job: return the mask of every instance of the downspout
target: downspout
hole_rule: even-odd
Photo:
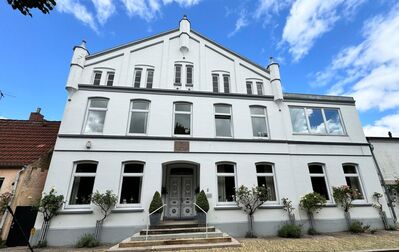
[[[18,171],[12,188],[12,195],[10,200],[8,204],[10,207],[12,203],[14,198],[15,193],[19,180],[21,172],[23,172],[27,167],[28,166],[24,165],[21,170]],[[8,210],[6,209],[3,215],[0,224],[0,228],[2,234],[3,228],[3,226],[8,214]]]
[[[394,222],[395,223],[397,222],[397,218],[393,203],[393,202],[389,193],[383,177],[381,170],[374,153],[374,146],[368,141],[369,145],[374,162],[377,169],[378,177],[379,175],[380,182],[383,188],[384,188],[385,194],[388,200],[388,205],[392,214]]]

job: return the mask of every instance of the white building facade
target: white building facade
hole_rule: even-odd
[[[91,192],[111,190],[118,195],[118,204],[104,224],[101,240],[105,242],[117,242],[131,235],[146,225],[148,218],[148,207],[155,191],[160,191],[165,206],[164,219],[189,219],[195,217],[195,196],[201,189],[206,192],[210,205],[208,216],[210,223],[234,236],[244,236],[247,230],[247,217],[234,200],[234,189],[241,185],[247,186],[264,185],[272,192],[269,200],[255,214],[255,232],[259,235],[276,235],[277,229],[289,219],[282,207],[282,198],[289,198],[293,203],[297,222],[307,226],[307,216],[298,206],[300,197],[314,190],[328,198],[328,204],[315,217],[315,227],[322,232],[340,231],[346,228],[343,211],[336,206],[332,196],[332,187],[346,184],[358,188],[362,195],[351,210],[352,218],[377,227],[382,227],[377,210],[371,206],[373,193],[382,191],[367,141],[364,135],[353,98],[328,96],[282,93],[278,63],[271,63],[266,69],[204,37],[190,28],[190,23],[185,16],[180,22],[179,28],[145,39],[90,55],[84,44],[75,47],[67,84],[68,98],[45,187],[45,193],[53,187],[67,199],[60,213],[51,223],[48,238],[49,245],[73,244],[82,234],[94,231],[96,221],[100,216],[97,209],[90,202]],[[40,229],[42,221],[39,215],[35,228]],[[385,210],[391,219],[388,208],[384,201]]]

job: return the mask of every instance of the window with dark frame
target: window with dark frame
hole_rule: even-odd
[[[140,88],[141,80],[142,72],[142,68],[136,68],[134,72],[134,87],[136,88]]]
[[[217,172],[218,194],[218,202],[234,202],[235,200],[235,191],[236,187],[235,182],[235,168],[233,164],[218,164],[217,167]]]
[[[174,134],[177,135],[191,135],[191,120],[192,108],[192,104],[179,102],[174,104]]]
[[[247,80],[246,85],[247,94],[252,94],[252,82],[248,81]]]
[[[147,75],[146,84],[146,88],[152,88],[153,84],[154,70],[155,69],[147,69]]]
[[[175,76],[174,83],[177,85],[181,85],[181,78],[182,72],[181,74],[182,69],[182,65],[180,64],[175,64]]]
[[[258,95],[263,95],[263,83],[261,82],[256,82],[257,92]]]
[[[230,75],[224,74],[223,77],[224,89],[224,93],[230,93]]]
[[[212,79],[213,91],[214,93],[218,93],[219,91],[219,75],[217,74],[212,74]]]
[[[115,73],[116,72],[108,72],[107,75],[107,86],[113,86],[114,79]]]
[[[125,163],[123,166],[121,186],[119,200],[119,204],[141,204],[142,182],[144,167],[144,163]]]
[[[93,190],[97,167],[97,163],[77,163],[73,175],[72,189],[70,194],[69,205],[87,205],[91,203],[91,197]]]
[[[257,180],[258,186],[262,186],[266,188],[268,191],[268,201],[277,201],[277,196],[275,184],[275,179],[274,168],[272,164],[256,164]]]
[[[308,167],[309,172],[311,180],[312,187],[314,192],[318,193],[326,198],[326,200],[330,200],[329,192],[328,189],[323,165],[319,164],[309,164]]]
[[[357,167],[356,165],[348,164],[344,164],[343,167],[346,183],[350,188],[357,190],[360,195],[357,199],[364,199],[364,195],[361,182],[359,176],[358,172]]]
[[[94,76],[93,85],[100,85],[102,73],[101,71],[94,71]]]
[[[133,100],[132,103],[131,107],[130,122],[129,129],[129,133],[144,134],[146,134],[148,118],[149,108],[150,103],[149,101],[141,100]]]
[[[193,65],[186,65],[186,85],[191,86],[193,85]]]

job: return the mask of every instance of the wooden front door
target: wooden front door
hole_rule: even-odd
[[[168,198],[167,207],[168,205],[167,217],[174,219],[186,219],[193,218],[195,215],[194,210],[194,206],[193,177],[192,175],[171,175],[169,179]]]

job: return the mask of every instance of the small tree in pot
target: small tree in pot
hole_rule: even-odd
[[[103,216],[101,219],[96,221],[95,237],[98,242],[99,242],[101,233],[102,227],[104,221],[111,212],[112,208],[113,209],[117,202],[117,195],[113,194],[111,190],[106,190],[106,192],[102,194],[97,191],[93,194],[92,199],[92,203],[97,206],[99,207],[100,211]]]
[[[314,228],[314,213],[316,213],[326,204],[326,200],[324,196],[320,195],[319,193],[313,192],[314,193],[309,193],[302,197],[300,201],[300,207],[304,210],[305,210],[308,216],[309,220],[310,227],[308,231],[309,234],[316,234],[316,232]]]
[[[336,203],[341,206],[344,211],[344,215],[347,223],[348,229],[350,228],[351,224],[351,219],[349,209],[353,207],[352,202],[354,200],[358,198],[359,198],[360,194],[357,190],[350,187],[346,185],[344,185],[337,187],[333,187],[333,196]]]
[[[152,213],[154,214],[150,215],[150,224],[151,226],[155,226],[159,225],[161,217],[162,211],[163,213],[163,208],[160,208],[164,205],[163,204],[160,193],[157,190],[154,194],[154,195],[149,208],[149,212],[150,214]],[[154,212],[155,211],[157,212]]]
[[[197,216],[198,220],[198,224],[203,225],[207,224],[206,223],[206,214],[209,210],[209,203],[206,196],[205,192],[202,189],[201,191],[198,195],[196,201],[197,206],[196,207]],[[206,213],[202,212],[205,211]],[[197,207],[199,206],[200,208]]]

